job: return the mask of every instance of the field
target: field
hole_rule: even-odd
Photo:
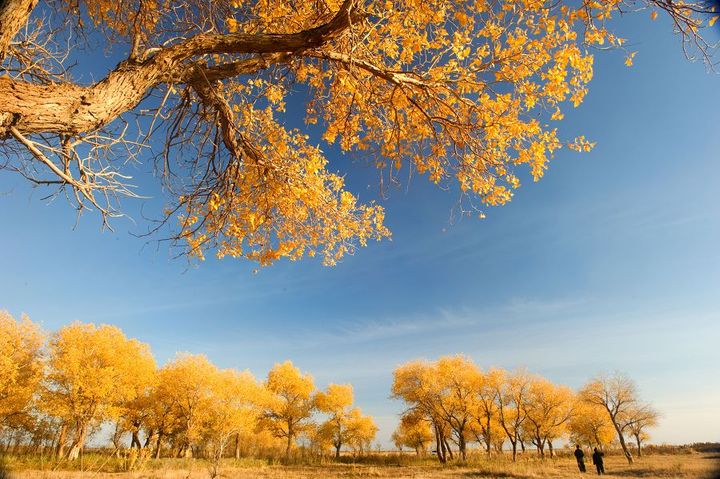
[[[248,479],[300,479],[323,478],[334,479],[357,478],[396,478],[431,479],[454,478],[502,478],[513,479],[556,478],[576,478],[581,477],[573,460],[568,457],[542,461],[532,458],[521,459],[516,463],[501,459],[486,460],[480,459],[464,466],[451,465],[443,467],[427,462],[400,464],[386,457],[383,465],[373,464],[341,464],[331,463],[313,466],[292,466],[270,465],[260,462],[225,461],[219,469],[217,477]],[[103,464],[97,462],[100,458],[89,456],[84,463],[85,470],[54,470],[48,465],[42,466],[17,460],[8,460],[9,478],[46,479],[71,479],[84,477],[126,479],[153,479],[212,478],[210,463],[198,460],[181,460],[165,459],[147,462],[140,470],[129,472],[110,472],[106,457]],[[720,455],[708,453],[695,453],[672,455],[653,455],[641,458],[630,467],[620,455],[606,457],[606,477],[656,479],[682,478],[695,479],[716,479],[720,470]],[[596,475],[590,463],[586,477]]]

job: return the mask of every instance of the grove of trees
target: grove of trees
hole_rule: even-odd
[[[75,322],[48,335],[25,315],[19,321],[6,312],[0,312],[0,446],[6,451],[42,451],[60,459],[76,460],[92,435],[111,426],[114,454],[129,447],[140,457],[205,457],[217,463],[221,458],[273,454],[289,458],[301,440],[308,452],[321,457],[340,456],[342,448],[361,454],[368,452],[378,430],[373,419],[354,406],[353,387],[349,384],[329,384],[325,390],[318,390],[312,377],[288,361],[274,365],[264,381],[258,381],[250,372],[218,368],[204,356],[181,353],[159,369],[147,345],[126,337],[118,327]],[[525,370],[508,371],[496,368],[483,371],[466,356],[444,356],[435,361],[417,360],[399,366],[393,373],[392,396],[407,404],[392,439],[399,448],[413,448],[419,456],[434,449],[441,464],[454,459],[466,461],[469,444],[475,443],[487,455],[510,448],[513,461],[519,452],[533,447],[540,457],[553,456],[555,446],[566,441],[604,449],[615,440],[629,462],[634,459],[627,440],[634,442],[639,457],[649,429],[656,425],[660,414],[639,398],[634,382],[623,374],[598,375],[576,392]]]
[[[311,376],[302,372],[289,361],[277,364],[271,369],[265,381],[258,381],[250,372],[218,368],[204,356],[182,353],[159,369],[147,344],[126,337],[121,330],[113,326],[73,323],[48,336],[26,316],[16,321],[9,313],[0,311],[0,445],[5,452],[42,451],[59,459],[76,460],[90,437],[102,429],[112,428],[112,443],[116,454],[128,446],[140,456],[205,457],[217,463],[221,458],[280,453],[288,458],[301,439],[308,450],[319,456],[339,455],[342,448],[361,454],[368,451],[377,431],[374,420],[355,406],[352,385],[330,384],[324,392],[317,389]]]
[[[632,463],[632,455],[625,441],[627,436],[634,438],[640,456],[642,441],[647,437],[647,430],[656,424],[659,416],[653,408],[640,400],[634,382],[620,373],[596,376],[576,393],[566,386],[555,384],[540,376],[524,370],[508,371],[496,368],[484,372],[466,356],[446,356],[434,361],[418,360],[401,365],[394,372],[392,396],[406,402],[407,408],[393,437],[397,447],[408,447],[423,455],[431,444],[441,464],[455,458],[453,449],[457,450],[461,461],[465,460],[469,443],[475,442],[488,454],[509,447],[514,461],[520,448],[534,447],[540,457],[545,458],[546,450],[552,458],[555,445],[564,440],[603,450],[616,439],[628,461]]]
[[[642,10],[650,20],[665,14],[671,21],[687,55],[701,57],[711,64],[712,47],[701,34],[717,20],[715,0],[626,0],[322,0],[318,1],[154,0],[4,0],[0,6],[0,168],[66,199],[79,210],[94,208],[105,222],[123,212],[122,198],[143,196],[130,177],[154,174],[163,185],[165,208],[158,212],[150,231],[170,221],[169,234],[184,253],[201,258],[208,251],[221,256],[244,257],[265,266],[281,258],[297,259],[317,255],[330,265],[370,240],[388,237],[383,208],[349,191],[342,176],[328,168],[328,158],[320,145],[333,145],[378,167],[380,188],[413,172],[458,193],[463,214],[483,214],[483,208],[506,204],[524,176],[540,179],[554,154],[563,146],[583,152],[594,146],[586,137],[566,138],[557,127],[568,107],[582,103],[593,75],[593,52],[608,48],[622,50],[629,65],[634,57],[625,40],[613,33],[611,19]],[[104,71],[94,59],[106,52],[118,63]],[[298,114],[297,103],[307,126],[292,127]]]

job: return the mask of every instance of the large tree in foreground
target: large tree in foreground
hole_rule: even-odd
[[[563,139],[553,122],[562,119],[564,105],[581,103],[592,75],[592,46],[622,47],[623,41],[606,28],[606,21],[619,12],[645,8],[670,15],[688,50],[708,55],[709,48],[698,32],[715,21],[713,2],[657,0],[454,0],[182,1],[140,0],[3,0],[0,4],[0,143],[4,167],[36,184],[59,188],[77,208],[97,208],[104,219],[119,213],[118,198],[144,193],[131,188],[129,160],[152,163],[169,193],[166,217],[179,219],[174,235],[185,252],[202,257],[205,250],[268,264],[283,256],[293,259],[320,254],[329,265],[372,238],[388,237],[380,206],[362,203],[344,187],[343,177],[328,170],[326,158],[318,145],[320,138],[375,163],[383,178],[395,182],[401,169],[426,175],[434,183],[457,181],[465,213],[508,202],[524,168],[538,180],[554,152],[564,144],[583,151],[592,146],[585,138]],[[125,56],[111,71],[69,68],[79,56],[66,54],[67,46],[92,49],[103,43],[116,56]],[[307,130],[288,127],[285,107],[291,92],[304,92]]]

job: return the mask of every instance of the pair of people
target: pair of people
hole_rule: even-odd
[[[596,448],[594,448],[594,452],[592,458],[593,463],[596,467],[598,475],[605,474],[603,459],[603,453]],[[584,453],[580,446],[581,445],[576,445],[576,449],[574,453],[580,472],[585,473],[586,469],[584,461]]]

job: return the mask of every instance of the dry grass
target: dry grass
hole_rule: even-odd
[[[533,459],[520,459],[514,464],[506,460],[480,460],[468,466],[408,465],[389,465],[329,464],[322,466],[272,466],[259,464],[251,465],[229,461],[223,464],[219,477],[225,478],[254,479],[312,479],[318,478],[337,479],[364,478],[433,479],[456,478],[464,479],[485,478],[529,479],[544,478],[581,478],[573,459],[569,458],[541,461]],[[720,454],[687,454],[683,455],[655,455],[642,458],[630,467],[621,456],[610,456],[606,458],[607,477],[655,479],[684,478],[691,479],[720,479]],[[208,465],[202,461],[186,461],[163,460],[150,463],[141,471],[119,473],[84,471],[56,471],[31,469],[11,472],[10,477],[33,479],[75,479],[89,477],[108,479],[189,479],[210,478]],[[591,463],[584,477],[589,478],[595,476]]]

